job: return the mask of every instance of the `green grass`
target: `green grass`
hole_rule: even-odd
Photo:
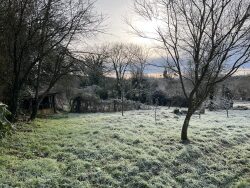
[[[192,120],[189,131],[191,142],[188,146],[180,143],[180,131],[184,116],[176,116],[170,112],[174,110],[161,109],[158,113],[158,121],[155,125],[153,111],[136,111],[126,112],[123,118],[120,113],[100,114],[86,114],[78,115],[74,114],[64,115],[59,115],[46,119],[39,119],[30,124],[20,125],[15,135],[0,141],[0,187],[42,187],[46,188],[67,187],[96,188],[101,187],[154,188],[177,187],[243,187],[250,187],[250,111],[230,111],[230,118],[226,118],[225,112],[209,112],[200,119],[195,115]]]

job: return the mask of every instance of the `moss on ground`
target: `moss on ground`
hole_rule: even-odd
[[[106,188],[110,187],[145,188],[185,187],[237,187],[241,188],[250,187],[250,128],[249,124],[250,118],[250,111],[230,111],[230,118],[226,118],[225,112],[209,112],[200,119],[196,115],[192,119],[189,132],[191,143],[187,145],[181,144],[179,138],[184,116],[175,116],[170,110],[162,108],[158,113],[158,120],[155,125],[153,111],[135,111],[127,112],[123,118],[119,113],[101,114],[86,114],[80,115],[74,114],[54,116],[46,119],[39,119],[30,124],[21,125],[15,135],[0,141],[0,187],[49,187],[53,188],[60,187],[85,187],[94,188],[101,187]]]

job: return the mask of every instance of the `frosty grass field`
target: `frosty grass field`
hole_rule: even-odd
[[[107,187],[148,188],[183,187],[188,188],[211,187],[250,187],[250,110],[244,111],[230,111],[227,119],[225,111],[213,112],[208,112],[199,119],[198,115],[193,116],[189,130],[190,144],[184,145],[180,143],[180,131],[184,116],[177,116],[172,113],[173,109],[162,108],[158,111],[157,124],[155,124],[153,110],[143,111],[134,111],[126,112],[123,118],[120,113],[100,114],[70,114],[53,116],[46,119],[38,119],[34,123],[21,126],[14,135],[0,142],[0,187],[22,187],[27,188],[32,187],[57,188],[55,187],[92,188]]]

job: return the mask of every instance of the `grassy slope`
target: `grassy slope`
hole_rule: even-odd
[[[226,118],[225,112],[208,112],[201,120],[194,116],[191,123],[190,132],[191,144],[183,145],[179,143],[181,126],[184,117],[177,117],[168,110],[162,108],[158,114],[158,123],[155,125],[152,111],[126,112],[125,117],[121,117],[119,113],[57,116],[47,120],[39,119],[33,124],[26,125],[13,136],[0,142],[0,187],[94,187],[126,187],[130,188],[151,187],[230,187],[243,179],[242,187],[247,187],[247,182],[250,177],[250,111],[232,111],[230,119]]]

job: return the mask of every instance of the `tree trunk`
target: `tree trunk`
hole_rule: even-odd
[[[15,90],[12,91],[12,96],[10,104],[10,111],[12,115],[11,116],[11,121],[13,122],[15,121],[17,117],[18,103],[19,95],[19,91]]]
[[[120,83],[118,82],[117,81],[116,87],[117,91],[117,95],[118,99],[121,99],[122,97],[122,88]]]
[[[155,106],[155,124],[157,124],[157,111],[158,103],[159,105],[158,99],[156,99]]]
[[[34,104],[32,104],[32,112],[30,116],[30,120],[34,120],[37,116],[39,105],[37,99],[36,101],[35,99]]]
[[[157,104],[155,107],[155,124],[157,124]]]
[[[36,118],[38,111],[40,103],[38,93],[38,87],[36,87],[35,95],[34,102],[33,104],[32,102],[32,112],[30,116],[30,120],[34,120]]]
[[[52,101],[52,105],[54,113],[56,113],[56,101],[55,96],[53,96]]]
[[[18,86],[17,81],[15,81],[15,82],[12,89],[11,94],[11,98],[9,104],[10,102],[9,109],[10,107],[11,117],[11,121],[14,122],[16,121],[18,110],[18,104],[20,92],[20,90]]]
[[[122,116],[124,116],[124,93],[122,89],[122,96],[121,94],[122,102]]]
[[[192,110],[188,109],[188,112],[185,118],[182,129],[181,136],[181,140],[185,142],[186,141],[188,141],[188,136],[187,136],[189,124],[191,118],[193,113],[192,114]]]
[[[41,70],[42,62],[40,61],[39,60],[38,65],[37,76],[35,88],[35,92],[34,103],[32,106],[32,112],[30,118],[30,120],[34,120],[36,118],[40,102],[39,101],[39,92],[40,80]]]

